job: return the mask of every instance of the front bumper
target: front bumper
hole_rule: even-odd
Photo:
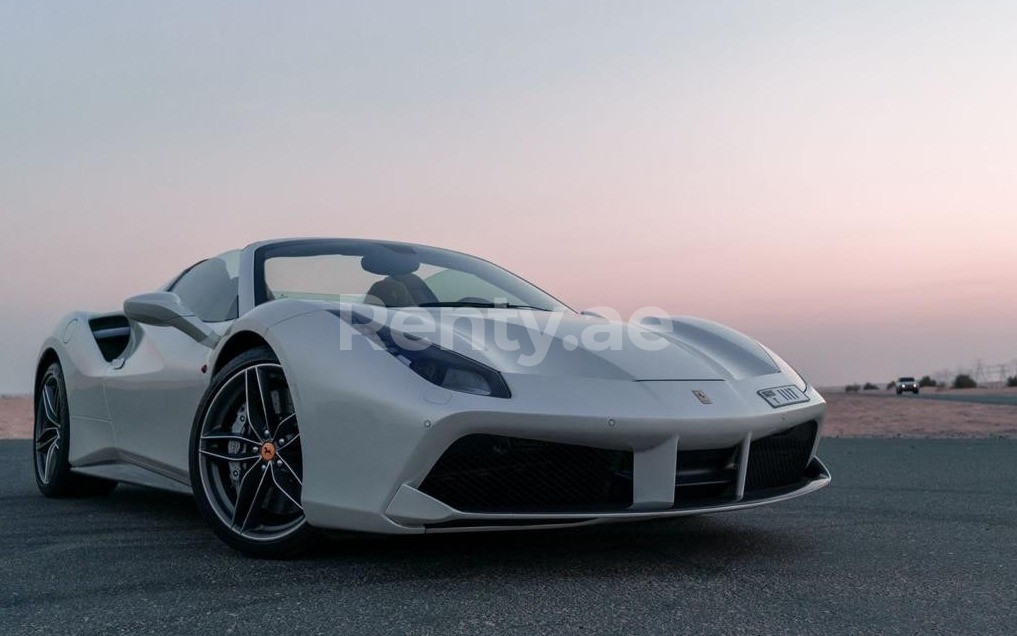
[[[806,389],[807,402],[773,409],[757,392],[795,383],[798,379],[781,373],[729,379],[632,381],[562,375],[504,374],[513,392],[509,400],[451,392],[429,384],[393,358],[365,348],[340,349],[335,317],[311,315],[277,324],[267,335],[287,374],[300,423],[304,469],[302,502],[308,523],[316,527],[393,534],[623,521],[734,510],[775,502],[814,491],[829,482],[829,475],[817,460],[810,464],[810,476],[793,488],[760,498],[746,495],[743,475],[726,501],[704,505],[675,502],[678,453],[738,448],[747,452],[751,443],[807,422],[816,422],[816,436],[802,464],[813,461],[822,426],[826,403],[814,389]],[[457,441],[469,435],[501,436],[624,452],[631,455],[631,501],[622,509],[583,508],[497,511],[458,508],[425,493],[420,488],[445,452]],[[319,334],[315,339],[302,337],[307,332]]]
[[[433,522],[425,525],[425,532],[430,533],[472,531],[485,531],[535,529],[545,529],[551,527],[568,527],[608,523],[630,522],[742,510],[789,500],[817,491],[830,483],[832,477],[825,465],[817,458],[812,458],[808,469],[809,477],[799,485],[791,489],[764,497],[746,498],[730,503],[705,506],[651,511],[630,511],[590,515],[581,513],[553,514],[521,514],[509,516],[458,512],[449,510],[450,518],[443,522]]]
[[[828,472],[815,456],[826,403],[810,388],[810,403],[774,410],[756,395],[757,386],[738,387],[728,382],[711,383],[706,389],[714,403],[702,406],[693,394],[703,383],[678,381],[653,383],[569,383],[513,377],[514,396],[510,401],[455,394],[446,402],[432,391],[412,409],[392,400],[373,408],[370,404],[317,400],[308,405],[314,416],[301,416],[305,458],[304,508],[310,524],[320,527],[397,534],[565,526],[671,517],[743,509],[785,500],[819,490],[831,480]],[[503,436],[627,452],[631,457],[631,499],[623,509],[604,510],[599,506],[487,511],[457,507],[428,494],[421,488],[446,451],[459,440],[472,435]],[[761,494],[746,489],[748,451],[753,440],[762,440],[808,422],[815,422],[816,432],[807,450],[803,478],[790,487]],[[739,477],[724,500],[705,503],[683,501],[676,490],[679,453],[738,448]],[[311,429],[308,420],[321,422]]]
[[[512,451],[512,438],[475,435],[463,439],[445,453],[419,487],[402,485],[385,514],[398,523],[423,527],[427,532],[542,527],[672,517],[742,509],[786,500],[821,489],[831,481],[827,468],[812,455],[818,427],[815,422],[808,422],[753,442],[751,433],[736,447],[677,452],[671,456],[671,502],[636,503],[632,454],[521,439],[522,452]],[[496,453],[485,452],[484,444],[500,450]]]

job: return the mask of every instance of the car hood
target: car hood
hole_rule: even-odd
[[[386,308],[360,305],[353,308],[395,331],[414,335],[506,373],[626,380],[722,380],[778,371],[761,347],[746,339],[750,345],[723,340],[722,355],[717,355],[717,337],[701,330],[668,330],[573,313],[507,309],[445,308]],[[757,373],[746,373],[746,362],[753,362]]]

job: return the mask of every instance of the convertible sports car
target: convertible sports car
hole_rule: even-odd
[[[829,473],[815,455],[825,410],[823,398],[777,355],[740,333],[702,319],[654,316],[627,323],[571,310],[536,287],[487,261],[452,251],[402,243],[338,239],[294,239],[262,242],[198,262],[156,292],[131,297],[117,313],[74,312],[61,320],[41,349],[37,367],[34,463],[38,487],[47,496],[108,493],[120,481],[193,492],[202,515],[227,544],[253,555],[284,556],[306,548],[323,528],[397,534],[556,527],[728,511],[777,502],[814,491],[830,483]]]

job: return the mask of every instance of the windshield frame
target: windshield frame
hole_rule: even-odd
[[[269,243],[258,246],[253,254],[253,285],[254,307],[269,302],[265,281],[265,262],[273,258],[280,257],[286,258],[322,256],[333,254],[340,255],[365,255],[377,247],[397,246],[447,254],[453,258],[466,258],[499,270],[546,297],[551,303],[547,310],[560,309],[575,313],[568,305],[531,282],[504,268],[483,258],[461,252],[438,247],[393,241],[362,239],[296,239]]]

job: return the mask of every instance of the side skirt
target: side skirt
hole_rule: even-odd
[[[96,477],[188,495],[194,494],[189,486],[147,469],[131,464],[118,462],[71,469],[76,473]]]

